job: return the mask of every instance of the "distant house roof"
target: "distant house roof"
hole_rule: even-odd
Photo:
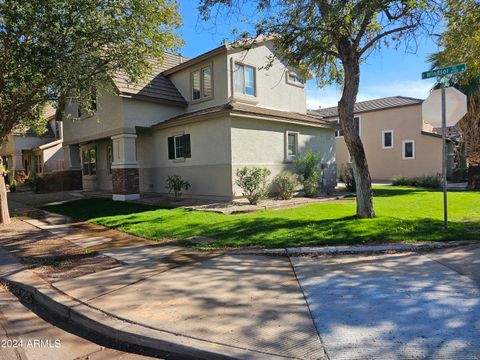
[[[415,98],[399,96],[395,96],[393,97],[389,97],[360,102],[355,103],[354,113],[361,113],[393,108],[408,106],[412,105],[421,104],[424,100]],[[338,116],[338,107],[330,107],[328,108],[308,111],[310,113],[314,112],[321,116],[325,118],[336,117]]]
[[[152,71],[144,80],[138,83],[134,84],[129,83],[126,74],[122,73],[117,73],[113,78],[113,82],[120,92],[121,94],[138,98],[145,98],[168,103],[172,103],[177,105],[186,106],[187,102],[168,77],[162,74],[163,71],[181,64],[185,60],[189,60],[179,55],[166,53],[162,64],[156,61],[152,61]]]
[[[167,125],[173,122],[178,122],[184,120],[201,120],[216,116],[227,115],[250,115],[263,117],[278,121],[295,122],[301,123],[306,125],[310,125],[328,128],[336,128],[337,126],[328,121],[324,120],[319,116],[307,114],[307,115],[298,113],[282,111],[259,107],[231,101],[231,102],[221,105],[211,107],[188,113],[182,114],[156,124],[155,126],[163,125]]]

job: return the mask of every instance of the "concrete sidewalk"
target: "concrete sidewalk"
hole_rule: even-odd
[[[218,358],[253,359],[275,358],[324,359],[324,351],[304,297],[293,272],[289,259],[201,252],[174,246],[153,246],[141,244],[134,246],[100,247],[99,253],[113,258],[123,265],[113,268],[48,284],[5,253],[0,255],[4,263],[0,268],[0,274],[4,280],[30,294],[32,298],[73,323],[124,342],[158,351],[163,356],[214,359]],[[52,237],[62,236],[69,238],[74,235],[65,224],[54,225],[32,220],[27,221],[49,231]],[[89,232],[85,231],[74,238],[76,243],[83,241],[91,242]],[[112,241],[100,237],[97,241],[113,245]]]
[[[480,247],[476,244],[450,249],[441,249],[425,254],[410,253],[368,256],[364,254],[338,256],[338,251],[326,251],[326,255],[313,258],[287,253],[280,257],[233,253],[211,253],[173,246],[155,246],[150,242],[123,234],[122,241],[117,241],[115,233],[100,229],[66,224],[54,216],[48,224],[48,219],[27,221],[52,237],[61,237],[89,250],[93,249],[118,262],[120,266],[48,283],[7,254],[0,253],[0,277],[71,323],[120,342],[141,346],[168,358],[241,359],[321,359],[366,358],[370,359],[397,358],[480,358],[480,292],[479,288],[480,260]]]

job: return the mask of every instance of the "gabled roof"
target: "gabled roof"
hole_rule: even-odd
[[[322,119],[321,117],[308,114],[303,114],[283,111],[259,107],[245,104],[234,101],[221,105],[211,107],[188,113],[182,114],[161,122],[153,126],[167,125],[182,121],[196,121],[205,120],[214,117],[225,115],[251,115],[255,117],[260,117],[270,119],[274,121],[279,121],[303,124],[313,126],[329,128],[336,128],[337,126],[328,121]]]
[[[355,114],[361,113],[381,110],[401,107],[415,105],[420,104],[424,101],[422,99],[400,96],[394,96],[392,97],[388,97],[377,99],[360,102],[356,102],[354,110]],[[336,117],[338,116],[338,107],[330,107],[328,108],[313,110],[309,112],[315,112],[319,115],[325,118]]]
[[[120,94],[137,98],[142,98],[151,99],[162,102],[175,104],[182,106],[186,106],[187,102],[168,77],[162,74],[162,72],[177,65],[181,64],[185,58],[180,55],[166,53],[162,64],[156,61],[152,61],[152,71],[144,80],[138,83],[134,84],[129,83],[126,75],[122,73],[115,74],[112,79]]]

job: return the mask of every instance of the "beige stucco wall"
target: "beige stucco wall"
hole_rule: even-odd
[[[44,173],[47,173],[58,170],[62,170],[63,166],[64,153],[62,143],[58,144],[43,150]]]
[[[177,106],[168,105],[155,102],[136,100],[138,99],[131,99],[125,98],[122,102],[123,107],[124,127],[133,129],[137,126],[142,127],[149,127],[167,119],[185,112],[185,108]]]
[[[292,85],[287,83],[286,78],[287,67],[277,59],[269,69],[263,68],[269,63],[269,57],[273,55],[273,44],[268,42],[247,51],[239,48],[229,50],[214,57],[170,75],[170,79],[189,103],[186,111],[190,112],[213,106],[222,105],[233,99],[237,101],[274,109],[302,113],[306,113],[306,88]],[[256,67],[256,97],[242,96],[233,92],[233,81],[234,61]],[[200,101],[192,101],[191,94],[191,73],[212,64],[213,74],[213,98]]]
[[[285,170],[296,172],[295,167],[292,162],[285,159],[286,148],[286,131],[298,132],[298,145],[299,155],[311,149],[321,155],[321,163],[325,165],[325,182],[334,183],[336,170],[335,159],[335,148],[334,131],[329,129],[262,120],[242,118],[232,118],[231,134],[232,142],[232,178],[235,182],[235,172],[244,166],[268,168],[271,172],[269,180],[271,181],[281,172]],[[234,184],[234,196],[241,196],[241,190]]]
[[[97,98],[97,110],[94,115],[77,119],[68,119],[64,121],[64,142],[66,145],[89,141],[114,135],[124,132],[125,127],[123,120],[123,98],[109,92],[99,89],[99,95]],[[73,102],[69,102],[66,107],[66,112],[75,116],[77,115],[77,105]],[[127,132],[134,132],[134,129],[129,128]]]
[[[9,135],[6,142],[0,148],[0,155],[10,157],[10,162],[9,166],[11,170],[23,170],[22,155],[22,150],[31,150],[31,149],[55,140],[54,138],[48,137],[12,135]]]
[[[155,129],[152,134],[140,134],[137,140],[137,157],[140,169],[140,191],[152,191],[160,193],[166,193],[165,182],[168,175],[178,175],[191,183],[191,189],[183,193],[192,195],[227,197],[232,197],[231,180],[230,129],[230,118],[218,118],[174,127]],[[191,144],[191,157],[181,161],[168,159],[168,137],[182,133],[190,134]]]
[[[247,101],[257,105],[263,107],[286,111],[301,113],[306,113],[306,87],[301,87],[293,85],[287,83],[286,78],[287,67],[279,59],[275,59],[270,68],[266,69],[265,68],[269,61],[269,57],[275,54],[272,42],[266,42],[260,46],[249,50],[234,49],[229,51],[228,56],[229,75],[228,78],[228,90],[229,96],[242,102]],[[234,93],[233,84],[233,80],[234,62],[237,62],[256,67],[256,97],[243,96]]]
[[[177,72],[169,76],[170,79],[177,88],[188,103],[188,107],[184,110],[187,112],[191,112],[205,108],[224,104],[228,102],[228,66],[225,52],[214,57]],[[203,68],[212,64],[213,97],[206,100],[200,100],[192,101],[191,88],[191,73],[195,71]]]
[[[358,114],[361,120],[361,137],[365,150],[371,177],[375,179],[391,179],[397,176],[404,176],[411,177],[427,175],[436,175],[441,172],[442,144],[440,138],[424,135],[420,132],[425,129],[422,119],[421,105],[414,105],[405,107]],[[348,163],[348,152],[343,137],[338,137],[336,141],[337,169],[341,171],[342,166]],[[402,152],[402,144],[404,140],[415,140],[415,159],[403,159]],[[393,130],[393,149],[382,149],[382,131]]]

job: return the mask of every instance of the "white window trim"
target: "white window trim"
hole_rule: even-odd
[[[382,132],[382,149],[393,149],[394,147],[394,131],[392,130],[385,130],[383,131]],[[385,146],[385,134],[387,133],[391,133],[391,146]]]
[[[292,71],[286,70],[286,83],[290,85],[302,88],[304,88],[306,83],[305,79],[297,74],[296,72]],[[303,83],[298,81],[290,81],[289,76],[292,75],[294,76],[298,79],[303,79],[304,81]]]
[[[231,73],[232,75],[231,79],[232,83],[232,92],[233,96],[238,98],[238,97],[246,99],[256,99],[258,95],[257,80],[257,67],[252,64],[247,63],[239,61],[232,59],[232,69]],[[254,72],[254,96],[243,93],[239,93],[235,91],[235,67],[236,65],[240,65],[249,67],[253,68]]]
[[[416,149],[415,140],[404,140],[402,143],[402,159],[405,160],[414,160],[416,156]],[[405,154],[405,144],[407,143],[412,143],[413,145],[412,150],[412,157],[406,157]]]
[[[89,145],[82,146],[80,156],[81,157],[82,175],[83,177],[87,177],[92,179],[97,177],[98,169],[98,154],[97,149],[98,151],[96,144],[87,144]],[[84,161],[83,152],[86,151],[90,152],[91,148],[95,150],[95,174],[88,174],[84,173]],[[91,162],[88,163],[91,164]]]
[[[208,63],[196,68],[190,72],[190,102],[194,104],[199,103],[205,101],[212,100],[214,97],[214,76],[213,63]],[[211,81],[211,95],[207,97],[204,97],[203,74],[203,70],[210,67]],[[200,99],[193,99],[193,74],[198,72],[200,77]]]
[[[360,115],[354,115],[354,118],[358,118],[359,120],[359,135],[361,138],[362,132],[362,120]],[[335,121],[339,126],[339,118],[334,118],[333,121]],[[334,136],[337,138],[343,138],[344,136],[342,135],[340,136]],[[341,131],[341,129],[337,130],[336,131],[337,134],[337,131]]]
[[[287,130],[285,133],[285,160],[290,162],[296,159],[297,159],[299,151],[299,133],[300,132]],[[291,134],[295,135],[296,139],[296,155],[289,155],[288,152],[288,136]]]
[[[178,131],[180,132],[175,132],[170,134],[169,137],[173,137],[174,139],[174,158],[169,160],[174,162],[175,163],[179,163],[188,161],[186,157],[177,157],[176,150],[176,139],[191,133],[184,131]]]

